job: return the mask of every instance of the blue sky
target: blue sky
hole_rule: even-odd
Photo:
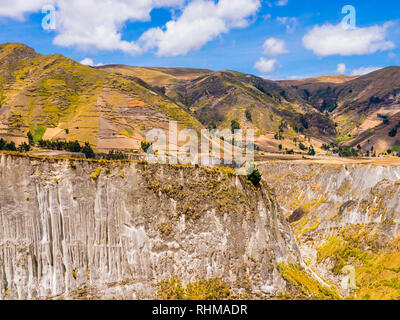
[[[370,0],[358,1],[276,0],[267,1],[255,0],[214,0],[147,0],[146,7],[140,6],[133,0],[112,0],[106,2],[113,7],[104,6],[105,0],[88,0],[85,7],[76,0],[14,0],[0,5],[0,42],[21,42],[33,47],[37,52],[45,54],[60,53],[79,61],[91,59],[94,64],[123,64],[139,66],[183,67],[208,68],[214,70],[229,69],[258,75],[273,79],[292,79],[327,74],[361,74],[377,68],[400,64],[400,28],[399,19],[400,1]],[[42,21],[45,15],[40,12],[44,4],[52,4],[56,10],[57,29],[49,31],[42,28]],[[344,5],[352,5],[356,11],[356,28],[341,30],[337,28],[346,15],[341,12]],[[325,24],[326,28],[317,28]],[[269,45],[264,45],[269,38]]]

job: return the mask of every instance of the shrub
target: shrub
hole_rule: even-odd
[[[33,136],[31,132],[29,131],[27,134],[28,142],[29,140],[29,145],[34,146],[35,144]]]
[[[359,151],[353,148],[347,147],[343,147],[345,148],[339,148],[339,152],[338,153],[340,157],[358,157],[359,155]]]
[[[127,157],[124,153],[120,151],[116,151],[112,150],[112,152],[111,150],[107,156],[105,156],[106,161],[107,160],[122,160],[127,159]]]
[[[247,109],[245,112],[246,119],[250,122],[252,122],[252,117],[251,112]]]
[[[397,134],[397,130],[399,130],[395,127],[394,129],[393,127],[389,133],[390,138],[391,137],[395,137]]]
[[[24,142],[18,147],[18,151],[21,152],[29,152],[31,148],[31,146],[25,142]]]
[[[158,285],[158,291],[157,289],[156,299],[163,300],[224,300],[229,298],[231,294],[230,289],[222,280],[218,279],[205,279],[188,283],[185,288],[181,283],[180,278],[171,278],[173,279],[161,281]]]
[[[247,176],[248,180],[253,183],[254,186],[258,186],[261,180],[262,176],[258,169],[253,169]]]
[[[93,159],[95,156],[95,154],[93,150],[88,142],[86,142],[84,147],[82,148],[82,152],[84,153],[86,158],[89,159]]]
[[[232,120],[231,123],[231,129],[233,133],[235,130],[239,130],[240,129],[240,125],[238,121],[236,120]]]
[[[152,143],[146,141],[142,141],[141,144],[141,148],[146,154],[151,146],[152,148]]]
[[[299,147],[301,150],[306,151],[307,149],[307,148],[303,143],[299,143]]]
[[[100,175],[102,171],[102,169],[100,166],[96,171],[91,174],[91,178],[95,180],[98,179],[98,178]]]

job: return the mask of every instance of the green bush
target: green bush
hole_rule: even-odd
[[[255,169],[250,172],[247,177],[249,181],[253,183],[254,186],[258,186],[261,180],[262,176],[258,169]]]
[[[147,152],[148,151],[151,146],[152,148],[152,143],[146,141],[142,141],[141,144],[141,148],[146,154]]]
[[[233,133],[235,130],[239,130],[240,129],[240,125],[238,121],[236,120],[232,120],[231,123],[231,129]]]

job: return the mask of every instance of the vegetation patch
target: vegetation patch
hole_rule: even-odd
[[[340,299],[340,295],[337,292],[336,288],[331,287],[327,287],[321,284],[304,271],[300,266],[292,264],[291,265],[281,264],[279,266],[279,270],[283,278],[289,283],[287,293],[281,294],[281,298],[285,299],[316,300],[335,300]]]
[[[102,167],[98,167],[100,168],[97,168],[97,170],[91,174],[91,178],[95,180],[98,179],[102,171]]]
[[[163,300],[226,300],[230,298],[231,294],[230,288],[221,280],[215,278],[206,280],[206,279],[190,282],[184,286],[178,278],[173,277],[169,280],[160,281],[157,285],[158,289],[154,299]]]

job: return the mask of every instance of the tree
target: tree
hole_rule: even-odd
[[[303,115],[300,116],[300,121],[302,125],[304,128],[304,129],[308,129],[309,128],[309,124],[305,116]]]
[[[252,170],[251,173],[249,173],[247,177],[249,181],[253,183],[254,186],[258,186],[261,180],[262,176],[259,171],[258,169],[254,169],[256,170]]]
[[[29,145],[34,146],[35,144],[33,136],[31,132],[29,131],[27,134],[28,142],[29,140]]]
[[[142,141],[141,144],[141,148],[146,154],[148,150],[152,145],[152,143],[146,141]]]
[[[19,145],[18,150],[20,152],[29,152],[31,148],[31,146],[25,142],[23,142],[23,143]]]
[[[86,158],[88,159],[92,159],[95,158],[95,154],[92,148],[88,142],[85,142],[85,146],[82,148],[82,152],[84,153]]]
[[[232,120],[231,123],[231,129],[234,134],[235,129],[236,130],[239,130],[240,129],[240,125],[238,121],[236,120]]]
[[[248,109],[245,111],[245,115],[248,121],[251,122],[252,122],[252,117],[251,113]]]
[[[307,149],[307,148],[303,143],[299,143],[299,147],[302,151],[306,151]]]
[[[17,149],[15,144],[16,143],[12,141],[12,142],[7,143],[5,146],[5,150],[8,151],[17,151]]]

